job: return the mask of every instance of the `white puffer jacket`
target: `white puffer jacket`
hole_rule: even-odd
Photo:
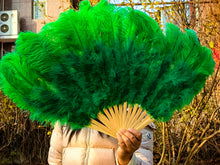
[[[71,131],[67,132],[67,127],[61,127],[59,123],[57,122],[54,127],[51,138],[48,159],[49,165],[110,165],[117,165],[116,153],[118,145],[117,139],[106,135],[101,136],[97,131],[89,128],[83,128],[78,135],[79,136],[74,135],[69,143],[68,142]],[[142,141],[141,146],[135,153],[128,165],[153,165],[153,132],[152,128],[156,127],[151,123],[149,128],[149,126],[142,130]]]

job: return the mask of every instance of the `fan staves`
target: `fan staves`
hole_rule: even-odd
[[[107,109],[103,109],[104,114],[100,112],[97,117],[97,119],[92,119],[89,128],[91,128],[116,138],[116,133],[121,129],[127,129],[132,128],[140,131],[141,130],[155,120],[149,116],[147,113],[147,111],[142,109],[138,104],[133,105],[129,104],[128,106],[126,101],[123,105],[119,105],[119,106],[116,105]]]

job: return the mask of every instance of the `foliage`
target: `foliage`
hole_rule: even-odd
[[[201,164],[207,162],[210,164],[218,164],[220,160],[219,158],[220,154],[220,149],[218,145],[220,141],[219,132],[220,121],[219,114],[220,110],[219,103],[219,95],[216,87],[219,83],[220,80],[219,75],[217,70],[216,73],[212,78],[210,78],[202,92],[196,97],[191,104],[183,109],[182,113],[177,113],[173,116],[171,120],[165,123],[157,123],[157,130],[155,133],[155,137],[154,154],[157,158],[156,162],[159,164],[171,164],[173,165],[182,164],[186,165],[191,164]]]
[[[35,164],[32,162],[39,162],[36,164],[46,164],[47,156],[49,148],[50,130],[50,126],[42,126],[38,124],[40,123],[30,121],[28,113],[17,108],[17,106],[11,102],[8,98],[7,99],[0,90],[0,117],[1,121],[0,122],[0,164]]]

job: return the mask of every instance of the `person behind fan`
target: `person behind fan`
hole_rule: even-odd
[[[93,165],[153,165],[153,130],[155,127],[153,123],[146,127],[141,131],[130,129],[126,130],[122,129],[117,133],[117,139],[92,129],[88,128],[84,128],[80,130],[71,130],[71,128],[67,126],[61,126],[59,122],[57,122],[54,127],[51,138],[49,151],[48,160],[49,165],[71,165],[69,164],[80,165],[84,164]]]

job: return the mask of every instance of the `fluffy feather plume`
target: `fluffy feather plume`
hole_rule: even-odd
[[[0,85],[5,94],[11,98],[21,108],[30,111],[32,119],[43,122],[46,120],[53,123],[60,119],[61,124],[69,123],[73,129],[78,129],[90,125],[91,118],[96,119],[99,112],[106,108],[124,103],[141,105],[152,117],[158,120],[166,121],[170,119],[174,110],[181,109],[184,105],[189,104],[195,95],[201,90],[205,83],[207,77],[213,73],[215,64],[209,49],[200,45],[196,35],[192,30],[188,30],[181,32],[178,27],[172,24],[168,24],[164,35],[156,22],[146,14],[140,11],[131,9],[130,7],[116,7],[103,0],[92,8],[88,1],[81,2],[79,11],[69,10],[61,14],[58,20],[54,22],[46,24],[38,34],[32,32],[20,33],[19,37],[16,42],[16,47],[15,52],[9,53],[3,57],[0,63]]]

